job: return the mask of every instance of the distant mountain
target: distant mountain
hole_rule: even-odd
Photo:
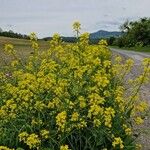
[[[105,39],[111,37],[119,37],[122,33],[117,31],[113,31],[113,32],[103,30],[99,30],[99,31],[92,33],[90,33],[90,43],[95,43],[95,44],[99,42],[99,40],[104,38]],[[63,41],[73,43],[77,41],[76,37],[67,37],[63,36],[61,37]],[[47,41],[47,40],[51,40],[53,38],[51,37],[44,37],[46,38],[42,38]]]
[[[90,38],[93,39],[107,38],[112,37],[119,37],[122,33],[118,31],[111,31],[113,32],[110,31],[100,30],[96,32],[90,34]]]

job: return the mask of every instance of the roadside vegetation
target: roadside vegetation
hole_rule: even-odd
[[[109,46],[110,48],[114,48],[122,50],[128,50],[137,52],[141,52],[150,53],[150,46],[140,47],[125,47],[113,46]]]
[[[142,51],[146,52],[150,52],[150,18],[141,18],[140,20],[136,21],[126,21],[120,28],[122,32],[122,35],[118,38],[116,38],[112,37],[108,39],[108,41],[109,45],[114,46],[121,48],[123,48],[129,50]]]
[[[5,44],[10,43],[8,44],[13,44],[15,50],[17,55],[22,59],[22,61],[28,57],[29,55],[33,55],[33,49],[32,49],[30,40],[22,39],[14,38],[4,37],[0,37],[0,65],[8,64],[10,62],[11,58],[12,57],[8,57],[4,52],[3,54],[4,47],[5,49]],[[37,41],[39,46],[39,50],[40,52],[45,50],[49,48],[49,45],[48,41],[38,40]]]
[[[35,33],[31,33],[30,40],[33,53],[30,53],[24,61],[16,54],[15,47],[11,44],[6,44],[3,53],[8,54],[10,61],[6,64],[0,66],[0,149],[5,150],[25,150],[29,149],[34,150],[87,150],[114,149],[118,150],[122,149],[129,150],[133,150],[141,148],[140,144],[136,143],[136,138],[140,131],[134,127],[143,123],[146,111],[148,108],[147,102],[141,100],[138,93],[142,84],[148,82],[150,73],[150,59],[146,58],[143,62],[144,71],[139,76],[132,79],[126,80],[126,76],[132,68],[134,62],[131,60],[122,61],[121,57],[117,57],[111,62],[111,53],[105,40],[101,40],[97,45],[89,45],[89,33],[80,34],[80,23],[76,21],[73,25],[74,32],[76,33],[78,41],[73,44],[63,43],[59,34],[55,34],[50,42],[47,50],[41,51]],[[124,84],[125,80],[131,86],[126,88]]]

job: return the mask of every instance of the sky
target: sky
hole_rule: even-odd
[[[72,25],[74,21],[79,21],[81,24],[82,32],[95,32],[99,30],[118,31],[121,24],[128,19],[129,20],[135,20],[142,17],[150,17],[150,0],[0,0],[0,27],[4,30],[13,30],[14,32],[18,32],[24,34],[28,34],[31,32],[36,32],[38,35],[38,37],[44,37],[51,36],[55,33],[58,33],[64,36],[70,36],[74,35],[72,29]]]

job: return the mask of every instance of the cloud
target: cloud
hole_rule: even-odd
[[[58,32],[64,35],[68,36],[73,35],[71,28],[71,24],[76,20],[80,21],[82,25],[82,30],[90,32],[102,29],[113,30],[118,30],[119,27],[126,19],[133,20],[143,16],[149,17],[150,13],[149,7],[150,5],[150,0],[75,0],[35,0],[37,1],[31,0],[14,0],[10,1],[6,0],[0,0],[0,21],[1,19],[0,25],[3,29],[7,29],[11,28],[7,25],[9,24],[13,25],[13,30],[17,31],[15,32],[28,33],[34,31],[38,32],[40,37],[49,36],[53,34],[54,32]]]

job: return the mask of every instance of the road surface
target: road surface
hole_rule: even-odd
[[[111,48],[111,50],[124,56],[131,58],[136,62],[134,63],[141,63],[141,61],[145,58],[150,58],[150,53],[143,53],[145,52],[141,53],[143,52],[138,52],[126,50],[121,50],[113,48]]]
[[[144,58],[150,58],[150,53],[135,52],[133,51],[125,50],[121,50],[113,48],[111,48],[111,51],[115,54],[120,55],[126,59],[131,58],[134,60],[134,66],[132,70],[131,71],[131,72],[128,77],[130,78],[134,78],[136,75],[137,77],[139,73],[140,75],[141,69],[141,63]],[[139,143],[141,143],[143,148],[141,149],[144,150],[150,150],[150,109],[144,123],[139,130],[141,130],[141,134],[138,139]],[[149,84],[145,85],[142,86],[140,92],[142,101],[143,100],[147,100],[150,106],[150,82]]]
[[[111,48],[112,52],[116,54],[118,54],[125,58],[125,59],[132,58],[134,61],[134,65],[133,70],[132,68],[130,75],[129,73],[129,78],[133,78],[139,75],[141,71],[141,64],[143,59],[146,58],[150,58],[150,53],[138,52],[131,51],[127,50],[123,50]],[[142,99],[147,100],[150,105],[150,83],[141,87],[141,93]]]

